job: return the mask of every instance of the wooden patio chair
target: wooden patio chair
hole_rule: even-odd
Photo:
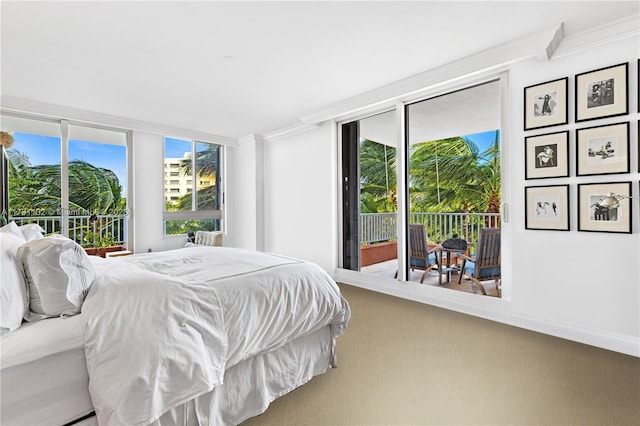
[[[461,270],[458,279],[458,284],[461,284],[462,275],[465,275],[472,280],[472,287],[475,293],[478,287],[482,295],[488,295],[482,283],[490,280],[495,281],[498,293],[498,297],[501,297],[501,287],[500,283],[501,277],[501,251],[500,240],[501,232],[500,228],[481,228],[479,234],[476,253],[474,257],[465,255],[459,256],[462,260]]]
[[[425,271],[424,272],[421,277],[420,283],[423,283],[425,277],[428,271],[435,267],[437,264],[437,259],[433,249],[429,250],[425,234],[424,226],[420,224],[409,224],[409,245],[410,267],[411,271],[416,269]],[[396,271],[395,277],[397,278],[398,272]]]

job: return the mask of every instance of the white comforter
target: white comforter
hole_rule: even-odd
[[[115,258],[95,262],[97,277],[83,306],[82,313],[88,316],[85,338],[85,352],[90,380],[89,389],[100,425],[145,425],[154,421],[165,412],[211,390],[222,382],[224,370],[260,352],[277,348],[299,336],[307,334],[330,324],[334,338],[341,334],[349,321],[350,309],[333,280],[318,266],[295,259],[261,253],[221,247],[192,247],[173,251]]]

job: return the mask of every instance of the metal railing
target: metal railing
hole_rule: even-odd
[[[87,247],[98,246],[101,238],[107,238],[118,244],[126,243],[127,237],[127,221],[126,215],[101,215],[91,216],[87,215],[85,216],[70,216],[67,218],[69,222],[69,237],[83,246]],[[33,216],[29,217],[23,216],[21,217],[11,217],[10,220],[15,221],[18,226],[30,223],[38,223],[45,231],[45,235],[61,233],[61,216]]]
[[[500,227],[500,213],[410,213],[410,224],[424,224],[428,243],[440,243],[446,239],[454,236],[465,239],[472,245],[476,242],[480,228],[487,227]],[[368,213],[360,215],[360,244],[371,244],[379,242],[392,240],[397,238],[397,213]]]

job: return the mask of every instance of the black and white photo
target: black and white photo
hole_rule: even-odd
[[[569,132],[567,131],[561,132],[525,137],[525,164],[526,162],[525,175],[525,179],[534,179],[558,177],[565,177],[569,175],[569,163],[568,154]]]
[[[584,231],[626,233],[631,233],[631,203],[629,198],[631,195],[631,182],[613,182],[609,183],[600,183],[578,184],[578,231]]]
[[[629,122],[586,128],[577,130],[576,167],[577,176],[626,173],[630,172],[629,139]]]
[[[569,231],[569,210],[569,185],[553,185],[551,186],[541,186],[525,187],[525,229]]]
[[[547,127],[564,124],[567,124],[567,89],[568,77],[560,79],[525,87],[524,92],[524,129],[528,130]]]
[[[575,122],[585,121],[628,114],[628,63],[621,64],[583,73],[575,75]]]

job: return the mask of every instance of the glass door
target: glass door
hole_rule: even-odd
[[[500,227],[501,185],[500,154],[500,88],[498,80],[406,105],[408,168],[408,224],[417,231],[410,234],[408,239],[409,251],[418,251],[423,244],[432,255],[426,258],[410,258],[408,263],[413,267],[408,276],[411,281],[423,281],[425,269],[429,272],[423,282],[461,289],[457,282],[459,256],[465,252],[471,253],[475,248],[480,227]],[[459,251],[442,250],[442,244],[449,245],[454,239],[465,240],[469,250]]]
[[[397,270],[397,134],[395,109],[393,110],[342,125],[342,158],[343,234],[343,268],[383,276],[394,277]]]

